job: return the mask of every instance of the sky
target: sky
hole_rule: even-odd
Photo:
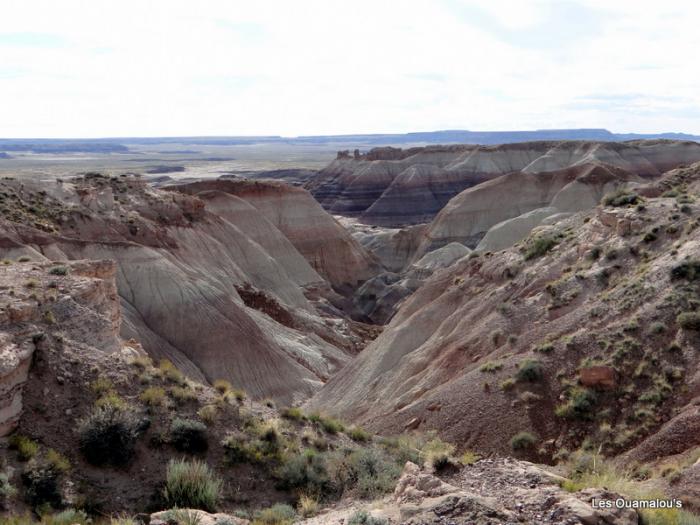
[[[538,1],[532,0],[318,0],[3,0],[0,10],[0,137],[83,137],[217,135],[279,135],[288,136],[353,133],[392,133],[454,129],[485,130],[517,130],[559,128],[606,128],[615,132],[700,132],[699,2],[683,1],[650,2],[618,0]]]

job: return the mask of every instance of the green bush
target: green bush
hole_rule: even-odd
[[[10,437],[9,442],[10,448],[16,450],[21,461],[27,461],[35,457],[39,449],[38,443],[23,435],[15,434]]]
[[[619,207],[637,204],[640,200],[639,195],[632,191],[621,188],[613,192],[606,194],[603,199],[603,205],[610,206]]]
[[[597,399],[595,392],[585,388],[576,387],[568,393],[568,400],[565,404],[558,406],[555,412],[557,416],[570,419],[574,419],[589,420],[593,418],[593,410],[595,407]]]
[[[439,471],[451,464],[455,449],[454,445],[445,442],[438,438],[434,438],[427,442],[422,448],[421,453],[425,464],[432,467],[435,471]]]
[[[280,488],[325,497],[340,497],[347,491],[353,491],[356,496],[362,498],[375,498],[392,490],[400,473],[401,466],[379,450],[370,448],[319,453],[309,449],[288,459],[277,469],[276,474]]]
[[[256,525],[290,525],[294,522],[296,515],[294,508],[289,505],[278,503],[267,509],[258,512],[253,523]]]
[[[57,266],[50,269],[49,272],[50,275],[63,276],[67,275],[69,270],[68,267],[64,266]]]
[[[511,438],[510,443],[511,447],[515,450],[523,450],[532,448],[537,442],[537,438],[533,434],[529,432],[524,431],[518,433]]]
[[[302,410],[296,407],[290,407],[284,408],[281,412],[281,416],[284,418],[295,421],[301,421],[305,419],[304,412],[303,414]]]
[[[269,426],[256,430],[256,434],[252,437],[241,432],[237,432],[229,433],[222,441],[222,445],[225,450],[225,458],[228,464],[235,464],[247,462],[253,464],[277,463],[283,460],[283,449],[285,441],[276,428]]]
[[[336,434],[344,430],[344,425],[339,421],[333,418],[324,418],[321,422],[321,426],[323,430],[330,434]]]
[[[44,461],[39,461],[32,459],[27,465],[22,475],[22,479],[25,486],[25,497],[29,504],[33,506],[48,505],[52,507],[57,508],[61,506],[63,502],[59,484],[60,472]]]
[[[696,312],[683,312],[677,316],[676,321],[683,329],[696,331],[700,331],[700,313]]]
[[[348,475],[346,479],[350,481],[349,486],[354,485],[354,490],[360,498],[373,499],[393,490],[400,473],[401,467],[394,462],[388,460],[385,456],[375,449],[359,449],[352,452],[347,459]]]
[[[211,512],[215,510],[220,496],[222,481],[215,476],[206,463],[195,460],[191,462],[184,460],[170,460],[167,467],[166,480],[163,496],[166,503],[169,507],[188,508],[195,508]]]
[[[479,371],[486,373],[494,373],[499,370],[503,367],[502,363],[489,361],[483,364],[479,367]]]
[[[359,510],[354,513],[348,520],[347,525],[387,525],[387,520],[383,518],[374,517],[365,510]]]
[[[540,380],[543,376],[543,368],[541,362],[533,359],[525,359],[520,365],[516,375],[517,380],[523,382],[534,382]]]
[[[686,261],[673,266],[670,272],[671,279],[676,280],[684,279],[690,281],[694,281],[700,279],[700,260],[689,260],[691,261]]]
[[[134,450],[139,428],[139,423],[132,411],[111,405],[97,406],[91,414],[79,422],[78,432],[80,448],[88,462],[97,465],[107,464],[118,465],[123,465],[129,462],[134,454]]]
[[[142,392],[139,396],[139,400],[148,406],[153,407],[159,407],[164,405],[166,401],[166,394],[164,389],[160,387],[149,387]]]
[[[550,251],[558,242],[554,236],[547,234],[541,233],[536,235],[535,235],[529,239],[525,247],[524,256],[523,254],[525,260],[529,260],[540,257]]]
[[[353,441],[360,442],[366,442],[371,440],[371,435],[360,426],[354,426],[346,433]]]
[[[649,327],[649,332],[654,335],[657,335],[665,332],[666,330],[666,326],[664,323],[660,322],[653,322]]]
[[[58,513],[48,516],[42,516],[42,525],[88,525],[92,523],[92,521],[84,511],[72,509],[66,509]]]
[[[296,489],[309,494],[313,494],[321,496],[327,495],[333,491],[332,485],[327,466],[326,457],[324,454],[319,454],[312,450],[305,450],[304,452],[295,455],[284,462],[282,466],[277,469],[276,476],[282,489]]]
[[[15,495],[16,490],[10,482],[8,474],[4,472],[0,472],[0,508],[2,508],[2,504],[6,499],[11,497]]]
[[[177,418],[172,421],[170,428],[170,442],[177,450],[192,453],[197,453],[206,451],[208,447],[207,429],[203,423],[194,420]]]

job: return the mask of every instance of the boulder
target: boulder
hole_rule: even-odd
[[[581,368],[579,372],[579,382],[584,386],[596,389],[606,390],[610,390],[615,388],[617,384],[617,373],[614,368],[607,366],[600,365],[596,366],[590,366]]]

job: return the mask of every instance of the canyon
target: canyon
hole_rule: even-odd
[[[404,149],[383,147],[352,155],[345,152],[316,174],[305,174],[303,186],[276,179],[230,176],[189,180],[94,173],[46,180],[5,177],[0,182],[0,435],[23,435],[70,458],[82,487],[98,500],[121,490],[122,500],[110,502],[104,511],[164,509],[154,492],[175,445],[166,430],[177,417],[207,424],[208,449],[190,455],[212,464],[226,482],[225,511],[296,501],[313,484],[311,472],[292,482],[282,472],[323,461],[324,489],[338,491],[339,456],[371,454],[397,488],[377,514],[398,523],[440,523],[442,508],[457,523],[536,522],[546,499],[559,517],[586,523],[638,523],[637,513],[580,517],[594,492],[561,490],[577,478],[563,467],[591,449],[608,460],[659,472],[675,467],[674,479],[650,474],[649,488],[682,499],[687,509],[700,509],[697,489],[700,381],[698,319],[700,144],[685,141],[637,140],[627,142],[551,141],[493,145],[433,145]],[[74,430],[61,423],[64,417],[86,420],[101,407],[97,384],[109,381],[114,411],[125,403],[146,423],[137,433],[136,462],[107,475],[82,455]],[[525,512],[512,501],[494,502],[478,483],[481,475],[500,485],[516,479],[530,508]],[[361,508],[348,501],[332,505],[308,523],[339,523]],[[445,443],[444,464],[433,462],[436,443]],[[458,453],[478,453],[480,460],[457,462]],[[151,405],[152,389],[164,391],[165,399]],[[421,483],[434,488],[412,502]],[[26,467],[14,456],[5,461],[16,470]],[[234,440],[245,458],[230,459]],[[396,443],[408,438],[422,441],[402,449]],[[364,489],[346,480],[349,495]],[[386,486],[369,499],[384,497]],[[154,513],[152,523],[169,518]],[[238,478],[250,486],[235,489]]]

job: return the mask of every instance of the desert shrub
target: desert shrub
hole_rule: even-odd
[[[43,515],[41,523],[43,525],[88,525],[92,523],[92,521],[84,511],[72,509],[67,509],[52,515]]]
[[[418,464],[421,458],[421,451],[426,441],[425,436],[405,434],[393,437],[381,437],[379,442],[383,448],[394,460],[397,464],[403,466],[408,461]]]
[[[686,279],[684,280],[692,281],[700,279],[700,260],[690,260],[679,263],[671,268],[670,275],[673,280]]]
[[[130,362],[132,365],[143,370],[153,367],[153,362],[151,358],[143,355],[140,355],[133,358]]]
[[[534,353],[535,352],[543,353],[545,354],[553,352],[555,348],[553,344],[551,342],[547,342],[539,345],[533,348]]]
[[[114,389],[114,385],[108,377],[100,376],[90,384],[90,390],[98,396],[102,396],[113,391]]]
[[[31,506],[48,505],[55,508],[60,507],[62,503],[62,497],[59,484],[59,478],[60,474],[55,468],[44,461],[39,461],[35,458],[28,463],[22,475],[22,479],[25,486],[25,498]]]
[[[503,391],[509,391],[513,389],[515,385],[515,380],[512,378],[508,378],[501,382],[500,386]]]
[[[18,262],[30,262],[31,260],[31,258],[27,256],[22,256],[17,259]]]
[[[676,320],[679,326],[681,326],[683,329],[696,331],[700,330],[700,313],[696,312],[682,312],[677,316]]]
[[[222,379],[218,379],[214,381],[213,386],[218,393],[224,394],[232,390],[232,386],[230,382],[226,380]]]
[[[334,418],[324,416],[318,413],[313,413],[308,416],[309,421],[317,424],[326,432],[330,434],[336,434],[344,430],[344,425],[338,420]]]
[[[53,449],[48,449],[45,456],[46,462],[54,469],[58,472],[62,473],[66,473],[71,469],[71,465],[69,460],[65,456]]]
[[[121,465],[127,464],[133,456],[135,443],[137,438],[139,427],[139,422],[131,410],[108,405],[97,407],[85,418],[80,421],[78,426],[79,442],[80,449],[88,462],[98,465],[104,464]]]
[[[666,330],[666,326],[664,323],[660,322],[653,322],[649,327],[649,332],[652,334],[657,335],[665,332]]]
[[[200,514],[193,510],[189,509],[182,509],[174,508],[165,512],[163,520],[170,524],[183,525],[201,525],[202,520]],[[223,525],[217,519],[214,524],[219,525]]]
[[[523,431],[516,434],[511,438],[510,443],[511,447],[515,450],[523,450],[532,448],[537,442],[537,438],[530,432]]]
[[[4,472],[0,472],[0,509],[3,505],[3,502],[7,499],[13,497],[16,493],[16,489],[11,483],[8,474]]]
[[[248,454],[249,452],[247,445],[247,436],[240,432],[234,432],[226,435],[221,443],[225,450],[225,458],[228,464],[235,464],[245,462],[249,460]]]
[[[360,498],[374,499],[385,493],[392,491],[399,476],[401,467],[394,462],[389,460],[376,449],[359,449],[352,452],[347,458],[348,476],[344,479],[350,482],[349,487],[354,486],[354,490]]]
[[[162,359],[159,363],[159,369],[164,378],[174,383],[182,385],[186,384],[186,380],[184,376],[176,367],[172,362],[166,359]]]
[[[445,442],[438,438],[434,438],[427,442],[423,447],[421,452],[425,465],[433,468],[434,470],[439,471],[448,466],[451,462],[455,449],[454,445]]]
[[[216,422],[218,411],[217,405],[206,405],[202,407],[197,411],[198,418],[199,416],[205,424],[210,425],[214,424]]]
[[[305,419],[304,413],[300,408],[294,407],[289,407],[282,409],[281,414],[283,418],[295,421],[300,421]]]
[[[206,426],[202,423],[194,420],[186,419],[176,418],[171,422],[170,429],[170,442],[177,450],[192,453],[204,452],[208,447],[208,442]]]
[[[286,441],[279,432],[275,423],[269,422],[263,424],[258,424],[249,428],[249,435],[239,432],[229,433],[222,441],[222,445],[225,449],[225,456],[228,463],[233,464],[244,462],[255,464],[276,464],[284,459],[283,455],[284,449],[287,445]]]
[[[15,434],[10,437],[9,442],[10,448],[16,450],[19,458],[22,461],[27,461],[35,457],[39,449],[39,444],[26,436],[18,434]]]
[[[319,503],[317,499],[308,495],[302,494],[299,499],[298,506],[297,504],[298,513],[303,517],[311,517],[317,514],[319,509]]]
[[[290,525],[294,522],[296,515],[294,508],[289,505],[278,503],[267,509],[262,510],[257,513],[253,522],[253,525]]]
[[[657,233],[653,231],[650,231],[645,233],[642,239],[644,243],[651,243],[657,240],[659,238],[658,237]]]
[[[67,275],[69,270],[68,267],[64,266],[58,266],[51,268],[48,273],[51,275],[62,276],[63,276]]]
[[[174,460],[170,459],[167,467],[165,487],[163,491],[163,496],[167,505],[171,507],[203,509],[210,512],[215,510],[219,499],[222,483],[210,469],[206,463],[199,461]]]
[[[543,369],[542,365],[539,361],[531,359],[525,359],[520,365],[516,375],[517,380],[523,382],[534,382],[540,380],[543,376]]]
[[[494,373],[499,370],[503,367],[502,363],[489,361],[483,364],[479,367],[479,371],[486,373]]]
[[[386,519],[382,518],[374,517],[365,510],[360,510],[352,514],[348,520],[347,525],[385,525],[388,523]]]
[[[533,236],[528,240],[524,250],[523,256],[525,260],[529,260],[540,257],[547,253],[557,244],[557,240],[553,235],[542,233]]]
[[[327,495],[333,491],[326,461],[326,456],[307,449],[301,453],[293,455],[278,468],[275,474],[279,482],[280,487],[286,489],[297,489],[307,493],[322,496]]]
[[[139,399],[145,404],[151,407],[159,407],[164,405],[166,400],[166,394],[164,389],[160,387],[149,387],[140,394]]]
[[[197,398],[196,394],[193,389],[188,386],[175,386],[169,388],[168,391],[169,395],[179,404],[181,404],[190,401],[196,400]]]
[[[595,407],[597,399],[595,392],[585,388],[575,387],[568,394],[568,401],[564,404],[557,407],[555,412],[557,416],[570,419],[575,419],[588,420],[593,418],[593,410]]]
[[[100,408],[113,408],[119,410],[125,410],[129,407],[126,402],[117,392],[111,391],[102,396],[95,401],[95,407]]]
[[[467,466],[472,465],[477,462],[480,458],[480,456],[472,451],[467,450],[460,456],[459,461],[462,465]]]
[[[639,195],[632,191],[621,188],[613,192],[606,194],[603,198],[603,205],[610,206],[619,207],[637,204],[640,200]]]
[[[352,426],[346,434],[354,441],[359,442],[366,442],[371,440],[371,435],[360,426]]]

